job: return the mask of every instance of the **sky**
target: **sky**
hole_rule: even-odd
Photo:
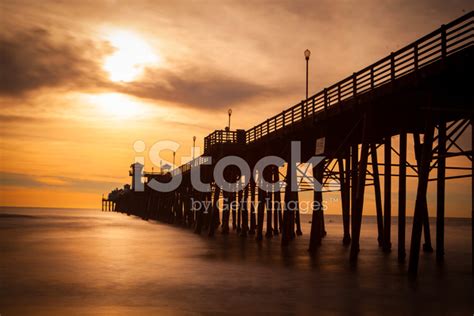
[[[227,125],[227,108],[233,108],[232,128],[249,128],[302,100],[305,92],[305,63],[303,52],[307,48],[312,51],[309,67],[309,89],[312,94],[334,83],[473,9],[473,2],[464,0],[378,1],[374,0],[274,1],[48,1],[1,0],[0,5],[0,200],[0,205],[56,207],[99,207],[101,195],[129,181],[128,168],[136,156],[133,145],[138,140],[145,142],[147,150],[159,140],[173,140],[181,145],[176,154],[177,162],[191,158],[192,137],[197,136],[196,146],[201,146],[206,135]],[[450,216],[470,216],[470,187],[462,180],[448,182],[448,190],[454,204],[447,211]],[[171,152],[164,154],[171,161]],[[368,207],[369,215],[374,207]]]

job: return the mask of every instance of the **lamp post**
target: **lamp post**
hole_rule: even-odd
[[[174,150],[173,152],[173,168],[175,168],[175,156],[176,152]]]
[[[195,158],[195,146],[196,136],[193,136],[193,142],[192,157],[194,161]]]
[[[229,109],[228,112],[228,129],[230,132],[231,121],[232,109]]]
[[[304,52],[304,54],[306,62],[306,101],[308,98],[308,67],[309,59],[311,54],[310,50],[306,49]]]

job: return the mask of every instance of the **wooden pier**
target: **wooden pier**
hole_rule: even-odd
[[[261,158],[272,155],[290,163],[292,141],[299,141],[301,145],[301,164],[316,154],[324,156],[324,162],[312,167],[313,177],[323,184],[330,180],[339,181],[343,223],[343,244],[350,247],[350,261],[357,262],[366,190],[369,186],[374,188],[379,245],[382,251],[390,253],[392,246],[391,216],[398,215],[398,260],[404,263],[406,256],[406,215],[413,215],[413,228],[411,232],[408,270],[411,275],[417,275],[420,250],[430,252],[436,249],[437,262],[442,261],[444,256],[444,225],[446,180],[472,177],[472,148],[465,150],[458,141],[462,135],[472,131],[474,102],[473,84],[474,64],[474,13],[470,12],[461,17],[306,99],[248,130],[216,130],[204,139],[204,154],[170,173],[146,175],[147,180],[170,181],[178,172],[182,174],[182,184],[173,192],[156,192],[146,185],[143,192],[127,190],[112,200],[102,199],[102,210],[107,209],[189,227],[199,234],[215,235],[219,228],[224,235],[234,230],[242,236],[254,235],[257,240],[280,237],[282,246],[286,246],[302,233],[299,208],[291,209],[290,205],[298,205],[298,192],[302,190],[314,190],[314,205],[323,205],[324,193],[302,184],[297,191],[291,188],[292,175],[296,174],[296,165],[292,163],[267,166],[258,177],[252,177],[234,193],[227,192],[215,182],[214,171],[217,162],[223,157],[234,156],[241,158],[253,169]],[[321,246],[325,231],[323,208],[315,207],[312,214],[309,251],[314,252]],[[436,182],[437,193],[436,210],[431,216],[436,215],[436,237],[432,245],[427,198],[427,188],[430,181]],[[416,201],[414,211],[407,210],[407,177],[417,178]],[[211,184],[211,192],[199,192],[192,186],[191,171],[198,168],[203,182]],[[242,184],[240,169],[228,167],[224,171],[224,178],[231,183]],[[448,166],[449,158],[464,157],[470,161],[470,167]],[[282,181],[283,191],[267,192],[261,188],[264,180],[274,186]],[[413,139],[415,159],[409,162],[408,139]],[[392,193],[398,191],[398,209],[392,209]],[[465,171],[460,175],[447,177],[446,170]],[[206,207],[194,208],[192,201],[198,201]],[[396,186],[391,185],[393,177],[399,178]],[[378,158],[378,150],[383,153],[383,159]],[[395,137],[399,140],[396,147],[393,141]],[[224,197],[224,203],[218,203]]]

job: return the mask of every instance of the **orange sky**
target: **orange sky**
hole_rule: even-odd
[[[191,155],[192,135],[197,136],[197,145],[201,146],[203,138],[213,130],[223,128],[227,123],[227,108],[233,108],[232,128],[248,128],[298,102],[304,97],[304,49],[309,48],[312,52],[310,63],[310,92],[314,93],[354,72],[472,9],[470,1],[271,1],[246,2],[242,1],[17,1],[3,0],[0,4],[0,156],[0,205],[63,207],[98,207],[101,194],[128,181],[127,168],[134,159],[133,142],[141,139],[149,146],[159,140],[172,140],[182,144],[176,159]],[[470,216],[470,187],[469,180],[448,182],[448,214],[452,216]],[[366,209],[369,214],[374,210],[370,201]]]

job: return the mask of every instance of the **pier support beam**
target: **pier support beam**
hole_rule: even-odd
[[[437,204],[436,227],[436,258],[438,262],[442,262],[444,257],[444,227],[445,205],[445,185],[446,163],[446,122],[440,121],[438,128],[438,158],[437,181]]]
[[[279,218],[281,217],[281,201],[280,190],[273,192],[274,199],[273,197],[273,205],[274,218],[273,233],[276,237],[279,233],[280,222]],[[278,182],[279,184],[279,172],[278,167],[274,166],[272,168],[272,180],[275,184],[275,188],[279,187]]]
[[[391,136],[385,137],[384,146],[384,222],[383,229],[384,227],[383,248],[384,252],[391,252],[391,179]]]
[[[236,205],[234,202],[236,199],[236,192],[230,192],[229,195],[230,200],[229,203],[229,210],[231,211],[232,215],[232,229],[235,230],[237,229],[237,212]]]
[[[220,193],[221,188],[217,185],[215,185],[214,192],[212,207],[212,209],[209,224],[209,228],[208,235],[211,237],[215,235],[215,230],[217,226],[218,228],[219,222],[219,207],[218,205]]]
[[[367,143],[363,143],[361,147],[361,154],[359,170],[356,189],[356,194],[355,207],[353,208],[352,219],[353,217],[352,234],[352,239],[350,255],[350,261],[354,263],[357,261],[358,254],[360,249],[359,245],[360,239],[360,234],[362,218],[364,198],[365,188],[365,183],[367,167],[368,153],[369,146]]]
[[[267,171],[264,170],[265,178],[265,180],[271,180],[267,182],[270,184],[266,191],[265,197],[266,211],[266,230],[265,237],[269,239],[273,237],[272,216],[272,204],[273,186],[272,181],[273,183],[272,169],[269,167],[267,167]]]
[[[198,209],[194,209],[195,215],[195,227],[194,231],[196,234],[200,234],[202,230],[203,222],[203,214],[206,210],[205,208],[207,204],[205,202],[205,193],[200,192],[196,191],[194,195],[196,199],[193,204],[196,204],[192,207],[200,206],[199,207]]]
[[[291,213],[290,222],[291,224],[290,229],[291,235],[291,239],[293,239],[298,235],[302,235],[300,219],[299,202],[299,192],[297,187],[295,190],[290,190],[290,200],[292,201],[293,209]],[[295,165],[296,166],[292,166],[292,170],[291,175],[295,177],[295,181],[297,181],[296,176],[296,170],[297,166]]]
[[[323,234],[322,212],[323,202],[322,191],[322,187],[315,182],[313,189],[313,199],[312,220],[310,236],[309,252],[314,253],[319,246],[321,245],[321,241]],[[322,162],[313,168],[313,176],[317,182],[321,185],[323,181],[324,167]]]
[[[426,198],[424,208],[426,209],[422,213],[424,217],[422,218],[425,243],[423,244],[423,248],[422,248],[424,252],[433,252],[433,248],[432,247],[430,230],[429,219],[429,215],[427,203]],[[415,151],[415,155],[418,163],[418,169],[420,169],[422,151],[423,145],[420,140],[420,135],[418,134],[414,134]]]
[[[350,180],[351,182],[351,176],[350,153],[350,149],[348,146],[345,161],[345,171],[341,160],[341,162],[339,166],[341,174],[341,201],[343,202],[342,210],[343,224],[343,245],[349,245],[351,241],[350,230],[350,207],[351,207],[350,203],[351,185]]]
[[[261,179],[260,184],[258,190],[258,202],[257,217],[258,221],[257,226],[257,233],[256,240],[260,241],[261,240],[263,239],[263,232],[264,216],[266,200],[266,193],[264,189],[262,189]],[[262,177],[262,175],[259,176]]]
[[[400,132],[399,165],[399,188],[398,201],[399,199],[398,208],[398,262],[404,262],[406,256],[405,245],[406,214],[406,174],[407,152],[407,135],[405,131]]]
[[[223,191],[223,195],[222,216],[222,234],[228,234],[229,232],[229,225],[230,215],[232,204],[232,192],[229,192]]]
[[[212,201],[213,194],[211,189],[211,192],[208,192],[204,193],[204,198],[206,202],[206,208],[204,213],[203,214],[203,229],[208,230],[210,225],[213,207],[213,199]]]
[[[416,199],[411,240],[409,263],[408,271],[410,275],[415,276],[417,275],[422,230],[424,218],[427,217],[427,207],[426,209],[427,202],[426,198],[428,185],[429,172],[432,155],[432,149],[434,128],[431,124],[427,124],[424,142],[421,154],[418,171],[418,182]]]
[[[284,205],[282,227],[281,231],[282,235],[281,244],[283,246],[287,246],[292,238],[291,227],[292,223],[291,222],[291,217],[295,218],[294,217],[294,212],[292,208],[294,201],[292,201],[291,182],[291,175],[292,173],[291,168],[292,163],[287,163],[287,169],[285,179]]]
[[[256,185],[255,180],[252,175],[249,186],[250,190],[250,225],[249,234],[254,235],[255,233],[256,226],[255,201]]]
[[[237,199],[235,205],[236,203],[237,211],[237,233],[240,233],[242,228],[241,224],[242,220],[242,207],[243,193],[243,189],[242,184],[240,178],[239,179],[237,184],[238,186]]]
[[[373,178],[374,188],[375,201],[376,211],[377,224],[378,236],[377,238],[379,247],[383,247],[384,243],[384,228],[382,210],[382,201],[381,192],[379,171],[378,167],[377,148],[376,144],[371,144],[371,157]]]
[[[353,144],[351,147],[351,201],[350,205],[351,209],[351,233],[353,239],[354,237],[354,227],[356,219],[355,215],[357,187],[358,185],[358,144]]]
[[[296,204],[295,220],[296,222],[296,235],[299,236],[303,235],[302,229],[301,226],[300,210],[299,207],[299,191],[294,192],[294,193]]]
[[[430,228],[429,217],[429,213],[427,204],[427,200],[425,206],[425,213],[424,211],[425,216],[423,220],[424,224],[424,230],[425,242],[423,245],[423,251],[428,253],[432,253],[433,252],[433,248],[432,246]]]
[[[248,203],[249,189],[249,185],[246,185],[243,189],[243,198],[241,202],[241,206],[240,207],[242,211],[242,228],[239,236],[246,237],[249,229],[248,217]]]

